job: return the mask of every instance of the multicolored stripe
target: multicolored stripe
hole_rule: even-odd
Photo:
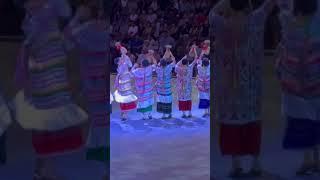
[[[172,89],[171,85],[172,71],[174,67],[174,64],[171,64],[167,66],[163,68],[164,67],[158,67],[156,68],[157,78],[156,88],[157,92],[157,101],[163,103],[171,103],[172,101]]]
[[[153,69],[150,65],[149,67],[145,68],[138,68],[133,70],[132,72],[135,78],[136,92],[138,99],[138,109],[143,109],[149,107],[149,106],[154,104],[154,96],[153,92],[154,88],[154,84],[152,75]]]

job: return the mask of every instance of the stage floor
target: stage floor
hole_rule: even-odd
[[[175,86],[173,89],[173,95],[175,98],[173,105],[173,118],[169,120],[160,120],[161,115],[154,111],[153,115],[154,119],[150,120],[141,120],[141,115],[134,111],[129,114],[130,119],[126,122],[121,122],[120,117],[119,105],[113,102],[113,112],[111,118],[111,180],[137,180],[135,179],[147,180],[151,179],[156,180],[192,180],[197,179],[202,180],[209,179],[210,171],[210,133],[209,118],[202,118],[202,112],[198,108],[198,103],[197,90],[193,89],[193,118],[185,120],[181,117],[181,113],[177,111],[176,96]],[[114,76],[111,76],[111,82],[114,82]],[[173,85],[175,84],[173,79]]]

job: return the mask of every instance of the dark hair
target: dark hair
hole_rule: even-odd
[[[205,67],[209,66],[210,63],[208,59],[204,59],[202,62],[202,65]]]
[[[164,67],[168,64],[167,63],[165,59],[161,59],[160,61],[160,65],[163,67]]]
[[[297,15],[303,15],[303,16],[307,15],[311,15],[315,14],[318,8],[317,9],[318,4],[318,0],[294,0],[294,14]]]
[[[142,60],[142,66],[144,67],[148,67],[150,64],[148,60],[147,59],[143,59],[145,60]]]
[[[188,64],[188,60],[187,59],[183,59],[181,63],[183,64],[181,65],[187,65]]]
[[[242,11],[246,10],[249,6],[249,0],[230,0],[230,6],[233,10],[238,11]]]

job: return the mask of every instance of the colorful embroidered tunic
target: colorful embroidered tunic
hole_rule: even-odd
[[[30,47],[29,65],[31,86],[31,102],[35,107],[43,109],[56,107],[67,104],[71,102],[65,67],[66,63],[66,55],[63,48],[64,48],[63,40],[57,24],[57,18],[52,9],[47,5],[45,9],[44,7],[39,14],[30,18],[30,32],[27,34],[26,45]]]
[[[152,106],[154,103],[154,84],[152,75],[153,71],[154,70],[152,66],[149,66],[145,68],[133,68],[132,70],[132,74],[133,74],[135,78],[136,92],[138,99],[138,111],[141,112],[148,112],[152,110]]]
[[[210,100],[210,65],[206,67],[202,66],[201,62],[197,67],[198,73],[196,84],[199,92],[199,99],[203,99]]]
[[[177,87],[176,85],[178,92],[178,100],[181,101],[191,101],[192,99],[192,83],[193,69],[196,62],[194,60],[190,65],[182,66],[181,64],[177,63],[177,65],[175,67],[175,71],[177,74]]]
[[[132,81],[134,77],[133,76],[130,72],[129,69],[132,65],[131,61],[128,56],[124,55],[122,55],[118,67],[118,73],[116,77],[115,84],[116,92],[115,90],[114,97],[115,101],[119,103],[122,111],[127,111],[132,110],[136,108],[136,104],[137,98],[133,91]]]
[[[236,30],[241,32],[240,37],[235,37],[234,29],[230,25],[227,19],[217,14],[213,11],[210,12],[209,21],[211,26],[212,33],[215,38],[215,51],[213,55],[213,87],[215,87],[214,110],[215,119],[226,123],[237,124],[243,124],[258,120],[261,114],[261,85],[262,79],[261,64],[264,58],[264,34],[266,18],[272,8],[271,1],[266,1],[262,6],[246,16],[245,24],[242,28]]]
[[[172,89],[171,85],[172,73],[174,66],[175,68],[175,64],[173,61],[172,63],[164,67],[160,66],[155,67],[157,76],[156,91],[157,89],[157,111],[160,113],[166,113],[170,114],[172,111],[172,103],[173,99],[172,94]]]

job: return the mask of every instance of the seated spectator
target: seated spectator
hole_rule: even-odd
[[[131,20],[129,21],[136,22],[138,20],[138,16],[139,17],[137,12],[133,11],[130,15],[129,19]]]
[[[129,37],[137,36],[136,35],[140,32],[139,31],[138,25],[137,25],[134,23],[130,23],[130,25],[128,29],[128,33]]]
[[[141,53],[141,52],[143,45],[143,40],[141,39],[136,35],[133,36],[133,37],[128,40],[128,46],[130,50],[133,54],[137,54]]]
[[[157,14],[156,13],[151,10],[153,9],[149,9],[148,12],[147,19],[146,20],[150,23],[154,23],[157,18]]]

